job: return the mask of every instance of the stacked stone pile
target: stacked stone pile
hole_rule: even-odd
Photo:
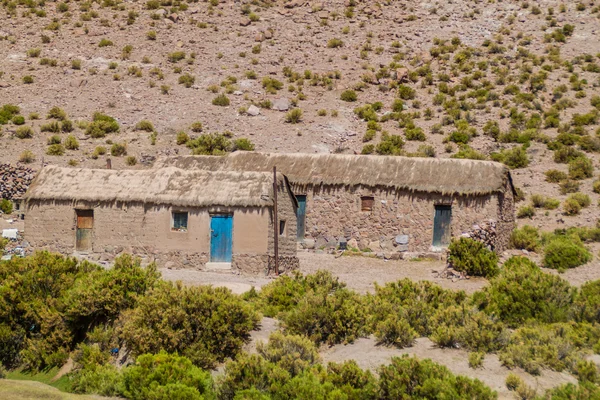
[[[21,198],[27,190],[34,176],[34,172],[32,169],[21,166],[13,166],[9,164],[0,164],[0,198],[9,199],[9,200]]]
[[[462,234],[461,237],[466,237],[474,239],[483,243],[489,250],[494,250],[496,241],[496,225],[495,221],[490,220],[482,224],[477,225],[473,225],[472,229],[468,232]]]

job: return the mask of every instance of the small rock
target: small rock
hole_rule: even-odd
[[[247,17],[242,17],[239,22],[240,25],[243,26],[249,26],[251,24],[251,20]]]
[[[170,20],[175,23],[179,21],[179,17],[178,14],[174,13],[173,13],[168,17],[169,19]]]
[[[247,110],[247,114],[251,116],[258,116],[260,113],[260,109],[254,105],[250,105]]]

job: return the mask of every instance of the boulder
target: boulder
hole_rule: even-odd
[[[273,104],[272,109],[280,111],[288,111],[290,106],[290,104],[289,99],[285,98],[280,98],[275,100]]]
[[[250,105],[247,110],[247,114],[251,116],[258,116],[260,113],[260,109],[254,105]]]
[[[239,22],[240,25],[243,26],[249,26],[251,24],[251,20],[247,17],[242,17]]]

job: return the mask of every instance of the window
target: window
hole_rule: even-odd
[[[286,236],[286,221],[284,220],[280,220],[279,223],[279,235],[282,236]]]
[[[188,228],[188,213],[186,212],[173,212],[172,215],[172,224],[171,229],[172,231],[183,232],[187,232]]]
[[[373,196],[362,196],[361,199],[361,211],[365,211],[369,212],[373,210],[374,198]]]

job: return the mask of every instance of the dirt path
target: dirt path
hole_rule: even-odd
[[[438,284],[447,289],[462,290],[471,293],[484,287],[487,283],[486,279],[474,278],[453,282],[447,279],[434,278],[432,271],[444,269],[444,264],[439,261],[387,261],[373,258],[350,256],[336,258],[332,255],[307,252],[299,252],[300,264],[300,272],[307,274],[314,273],[319,270],[327,270],[347,284],[349,288],[353,289],[360,293],[372,292],[374,288],[374,282],[381,284],[405,278],[409,278],[416,281],[429,280]],[[239,275],[231,272],[214,272],[189,269],[161,269],[163,278],[172,281],[181,281],[186,284],[193,285],[210,284],[216,286],[224,286],[239,294],[249,290],[253,286],[258,289],[272,281],[273,277]]]
[[[535,377],[519,369],[510,370],[502,366],[496,354],[486,354],[482,369],[473,369],[468,366],[468,352],[461,349],[445,349],[437,348],[433,342],[427,338],[421,338],[417,339],[414,346],[406,349],[400,349],[377,346],[374,337],[362,338],[349,345],[337,345],[330,348],[323,349],[321,353],[324,363],[333,362],[341,362],[354,359],[361,368],[375,371],[380,365],[389,364],[392,357],[399,356],[404,354],[413,355],[421,359],[430,359],[449,368],[453,373],[463,375],[480,380],[493,389],[497,391],[500,399],[515,399],[514,395],[506,388],[505,381],[507,375],[512,372],[520,376],[529,386],[535,388],[540,395],[547,389],[566,383],[577,383],[577,379],[566,373],[559,373],[554,371],[546,370],[539,376]]]

